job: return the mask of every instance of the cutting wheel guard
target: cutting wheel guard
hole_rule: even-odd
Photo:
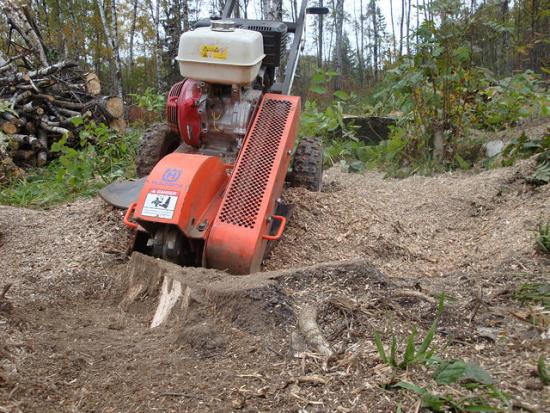
[[[300,110],[300,97],[266,94],[250,129],[232,174],[220,208],[213,223],[206,245],[204,256],[206,266],[225,270],[237,274],[247,274],[259,270],[266,246],[268,240],[279,239],[284,229],[286,220],[279,216],[273,216],[277,201],[281,193],[296,137]],[[277,220],[281,223],[277,234],[270,235],[271,224]]]

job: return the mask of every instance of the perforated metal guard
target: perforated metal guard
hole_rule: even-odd
[[[255,126],[250,135],[242,156],[242,160],[229,187],[218,219],[224,223],[231,224],[245,228],[254,228],[264,193],[274,166],[274,162],[278,148],[282,138],[292,105],[291,101],[270,99],[266,99],[259,112]]]

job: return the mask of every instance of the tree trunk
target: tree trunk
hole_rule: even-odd
[[[129,45],[129,63],[130,71],[133,67],[134,61],[134,39],[136,27],[137,15],[138,4],[138,0],[133,0],[132,18],[131,23]]]
[[[405,0],[401,0],[401,12],[400,31],[400,37],[399,52],[399,56],[402,56],[403,46],[403,30],[405,14]]]
[[[510,52],[510,34],[508,31],[504,31],[502,38],[501,61],[501,66],[503,69],[503,73],[507,76],[512,75],[512,60]],[[502,20],[503,25],[507,25],[509,16],[509,0],[503,0],[501,4],[501,8]]]
[[[37,57],[40,63],[40,66],[48,66],[49,64],[45,47],[39,34],[35,29],[33,22],[29,20],[23,11],[23,8],[18,6],[11,0],[5,0],[3,10],[9,22],[11,28],[18,32],[26,43],[28,47]]]
[[[154,7],[152,0],[149,0],[148,5],[149,3],[150,14],[154,25],[155,35],[154,60],[155,60],[155,72],[156,86],[157,90],[161,90],[161,54],[160,31],[160,1],[157,0]]]
[[[371,7],[372,21],[374,41],[373,56],[373,73],[374,81],[376,82],[378,78],[379,52],[379,42],[380,34],[379,36],[378,17],[378,12],[375,0],[371,0]]]
[[[363,0],[361,0],[360,3],[360,47],[361,49],[359,54],[361,59],[360,61],[361,65],[360,70],[360,81],[362,85],[364,80],[365,58],[365,52],[364,54],[365,46],[365,17],[363,4]]]
[[[318,18],[318,45],[317,64],[319,68],[323,68],[323,42],[324,40],[323,15],[319,15]],[[319,0],[319,7],[323,7],[323,0]]]
[[[420,25],[419,12],[419,0],[416,0],[416,24],[415,43],[415,50],[417,50],[417,46],[419,42],[418,34],[418,30]]]
[[[183,5],[183,11],[182,15],[183,21],[183,31],[185,32],[190,30],[189,17],[189,5],[188,0],[184,0],[182,1]]]
[[[408,0],[407,22],[406,27],[406,34],[407,38],[406,41],[407,49],[407,53],[410,57],[411,52],[410,51],[410,22],[411,6],[412,0]]]
[[[361,56],[362,50],[360,42],[361,27],[362,9],[362,0],[360,2],[360,16],[358,21],[357,16],[356,9],[354,6],[354,26],[357,59],[358,68],[358,72],[359,82],[362,87],[363,83],[363,71],[362,54]]]
[[[342,79],[343,57],[343,31],[344,9],[344,0],[336,0],[336,5],[335,38],[336,43],[335,48],[335,70],[337,74],[335,78],[335,89],[338,90],[342,88]]]
[[[393,51],[393,54],[396,55],[397,53],[396,37],[394,19],[393,6],[393,2],[394,1],[390,0],[390,14],[392,30]]]
[[[267,20],[282,21],[283,11],[282,0],[262,0],[263,12],[264,19]]]
[[[97,4],[106,40],[109,47],[112,51],[112,55],[110,58],[110,68],[112,75],[112,88],[114,93],[118,96],[122,97],[122,74],[120,56],[119,51],[118,40],[116,37],[116,31],[112,29],[117,27],[116,17],[116,0],[111,0],[111,25],[108,24],[105,12],[105,1],[98,0]]]

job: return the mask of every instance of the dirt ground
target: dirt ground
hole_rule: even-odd
[[[550,218],[550,186],[530,187],[524,180],[534,165],[528,160],[513,167],[477,173],[460,172],[428,178],[384,179],[380,173],[345,174],[334,168],[326,172],[322,194],[296,189],[287,190],[284,198],[297,206],[284,237],[264,263],[266,271],[347,260],[340,265],[314,267],[279,278],[268,294],[232,294],[192,301],[188,314],[154,330],[148,328],[156,303],[146,296],[125,311],[119,307],[127,265],[126,249],[129,235],[122,223],[122,214],[96,199],[86,200],[44,211],[0,206],[0,288],[12,284],[0,304],[0,412],[180,412],[184,411],[421,412],[420,395],[394,386],[404,380],[455,400],[483,396],[489,410],[550,412],[550,391],[535,374],[540,354],[550,360],[549,314],[539,303],[520,301],[518,291],[526,283],[550,283],[550,260],[535,250],[534,233],[539,220]],[[395,370],[381,362],[373,342],[373,331],[378,331],[387,350],[394,334],[402,354],[408,334],[416,327],[419,344],[435,317],[437,297],[443,291],[448,299],[432,346],[439,358],[468,360],[477,363],[492,375],[494,386],[469,390],[459,385],[438,386],[432,378],[433,369],[422,364]],[[301,341],[296,329],[296,312],[307,303],[318,307],[318,324],[337,356],[324,361]]]

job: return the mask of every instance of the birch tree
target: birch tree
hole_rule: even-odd
[[[119,46],[117,35],[116,6],[116,0],[111,0],[111,24],[108,22],[105,10],[106,8],[106,2],[103,0],[97,0],[97,6],[102,24],[106,42],[111,51],[109,58],[113,92],[117,96],[122,97],[123,93],[122,84],[122,66],[120,57]]]
[[[397,52],[396,37],[394,19],[393,6],[393,2],[394,1],[390,0],[390,14],[392,30],[393,50],[393,54],[396,54]]]
[[[341,89],[342,85],[342,78],[343,56],[343,33],[344,11],[344,0],[336,0],[335,30],[335,70],[337,74],[335,78],[335,89],[337,90]]]
[[[134,39],[136,28],[137,17],[138,5],[138,0],[133,0],[132,14],[131,21],[130,31],[129,52],[129,65],[130,69],[132,69],[134,62]]]
[[[155,71],[156,86],[159,91],[161,88],[161,66],[162,48],[160,36],[160,0],[156,0],[154,6],[152,0],[149,0],[149,6],[151,18],[154,24],[155,38],[154,57],[156,70]]]

